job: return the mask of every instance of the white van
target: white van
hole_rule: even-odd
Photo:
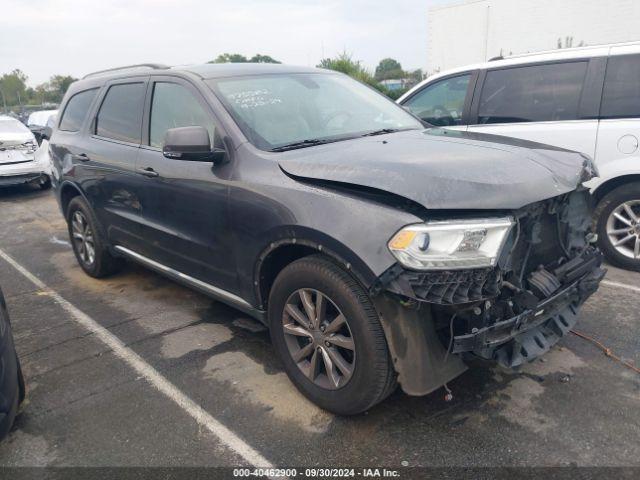
[[[586,183],[595,197],[597,229],[600,246],[611,264],[640,271],[640,42],[570,49],[493,59],[488,62],[439,73],[420,83],[400,98],[398,102],[424,120],[434,125],[452,129],[509,136],[553,145],[586,153],[594,159],[600,176]]]

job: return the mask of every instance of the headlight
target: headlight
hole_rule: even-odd
[[[510,230],[514,224],[514,220],[510,217],[466,220],[436,221],[406,226],[394,235],[388,244],[388,248],[401,264],[406,267],[418,270],[440,270],[490,267],[495,265]]]
[[[27,150],[28,153],[32,153],[36,151],[38,147],[37,142],[35,142],[31,140],[29,140],[21,145],[22,149]]]

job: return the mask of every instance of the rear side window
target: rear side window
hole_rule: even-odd
[[[79,131],[80,128],[86,116],[90,106],[97,93],[97,89],[92,89],[77,93],[71,97],[66,106],[62,117],[60,123],[59,129],[66,131]]]
[[[407,107],[410,111],[423,120],[437,126],[447,126],[460,125],[462,122],[462,116],[464,104],[471,75],[469,73],[455,77],[446,79],[433,83],[414,95],[405,102],[403,106]]]
[[[110,87],[103,101],[97,116],[95,133],[99,136],[126,142],[139,144],[141,139],[141,128],[145,90],[145,83],[116,84]]]
[[[151,111],[149,139],[152,147],[162,147],[165,132],[171,128],[194,126],[201,126],[208,129],[210,140],[214,140],[214,127],[213,123],[196,98],[183,86],[173,83],[157,82],[154,87]]]
[[[578,111],[582,89],[588,63],[587,61],[528,66],[488,71],[481,93],[478,120],[479,124],[554,121],[573,120],[578,118]]]
[[[624,56],[613,56],[609,58],[607,65],[600,118],[640,117],[640,55],[626,55]]]

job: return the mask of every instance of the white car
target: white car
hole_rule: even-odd
[[[38,144],[32,132],[18,120],[8,116],[0,115],[0,187],[11,185],[30,183],[38,184],[43,190],[51,187],[50,173],[51,169],[48,154],[37,154]]]
[[[487,62],[438,73],[417,85],[397,101],[425,121],[443,128],[508,136],[557,146],[584,153],[593,157],[600,176],[584,184],[590,188],[597,205],[595,212],[599,244],[611,264],[640,271],[640,42],[631,43],[569,49],[493,59]]]
[[[59,110],[43,110],[39,111],[35,111],[30,114],[27,121],[27,125],[30,127],[35,126],[39,127],[43,127],[47,126],[47,123],[51,117],[56,116]]]

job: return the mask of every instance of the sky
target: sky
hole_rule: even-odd
[[[131,64],[152,62],[179,65],[207,62],[222,53],[240,53],[250,57],[256,53],[269,55],[286,64],[315,66],[321,58],[334,56],[345,51],[372,70],[383,57],[397,58],[405,69],[424,68],[427,60],[427,12],[429,7],[451,3],[455,0],[139,0],[0,0],[0,75],[19,67],[29,78],[27,84],[34,86],[48,80],[53,74],[68,74],[79,77],[96,70]]]

